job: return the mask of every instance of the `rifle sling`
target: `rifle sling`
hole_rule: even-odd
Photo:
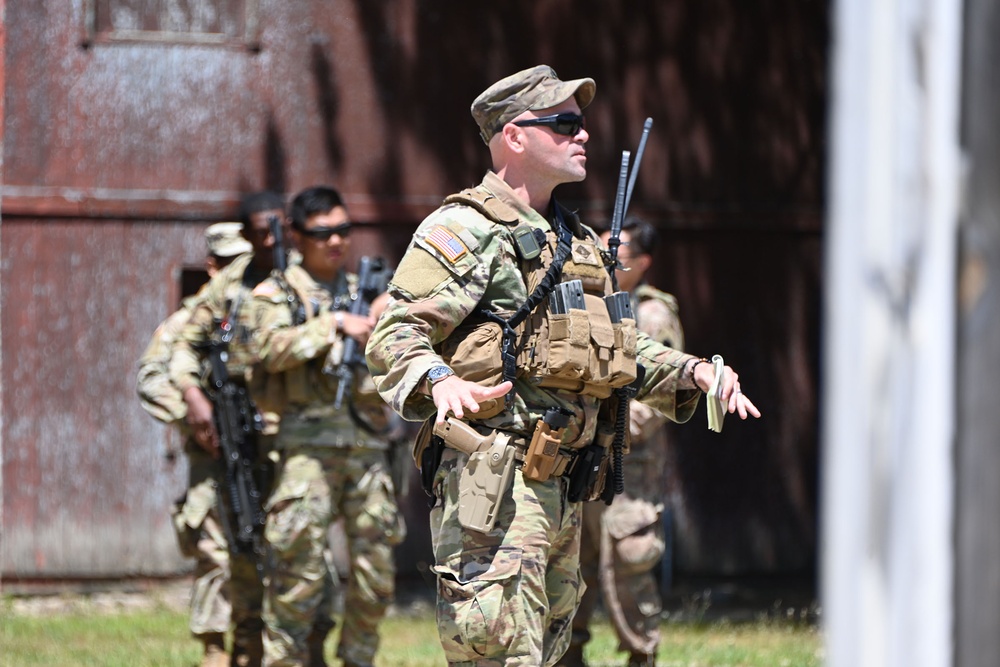
[[[535,289],[522,306],[507,320],[497,314],[482,307],[477,308],[475,312],[490,321],[499,324],[502,330],[501,358],[503,369],[503,381],[513,381],[516,376],[516,329],[543,300],[547,298],[561,279],[562,269],[572,250],[573,233],[563,216],[561,206],[553,199],[554,220],[558,234],[558,244],[550,267]],[[512,408],[514,391],[510,391],[505,398],[506,409]]]

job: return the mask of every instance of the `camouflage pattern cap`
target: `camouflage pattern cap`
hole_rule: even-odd
[[[511,75],[493,84],[477,97],[472,104],[471,112],[480,129],[480,133],[486,144],[506,124],[525,111],[551,108],[574,96],[582,110],[593,100],[596,90],[594,79],[589,78],[561,81],[554,70],[546,65],[539,65]]]
[[[243,225],[238,222],[223,222],[211,225],[205,231],[205,238],[209,253],[217,257],[232,257],[252,250],[252,246],[241,234]]]

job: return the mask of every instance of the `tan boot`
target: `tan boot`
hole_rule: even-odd
[[[201,667],[229,667],[230,660],[228,655],[225,650],[225,643],[224,636],[220,633],[212,633],[200,637],[204,646],[203,658],[201,663]]]

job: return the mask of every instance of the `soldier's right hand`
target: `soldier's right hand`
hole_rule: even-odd
[[[355,339],[363,347],[366,343],[374,327],[374,322],[371,317],[344,313],[341,320],[344,325],[339,329],[343,334]]]
[[[182,394],[187,405],[187,414],[186,421],[191,428],[195,439],[198,444],[215,458],[219,458],[220,454],[219,449],[218,436],[213,419],[214,411],[212,403],[199,387],[191,387]]]
[[[431,390],[432,397],[437,408],[437,423],[443,423],[448,412],[452,412],[456,418],[462,418],[466,407],[473,413],[478,412],[480,402],[502,397],[512,389],[513,385],[511,381],[506,381],[493,387],[484,387],[474,382],[463,380],[454,374],[435,383]]]

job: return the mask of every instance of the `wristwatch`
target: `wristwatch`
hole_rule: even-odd
[[[439,365],[431,368],[427,373],[426,376],[429,388],[432,388],[435,384],[448,377],[454,375],[454,371],[447,366],[443,365]]]

